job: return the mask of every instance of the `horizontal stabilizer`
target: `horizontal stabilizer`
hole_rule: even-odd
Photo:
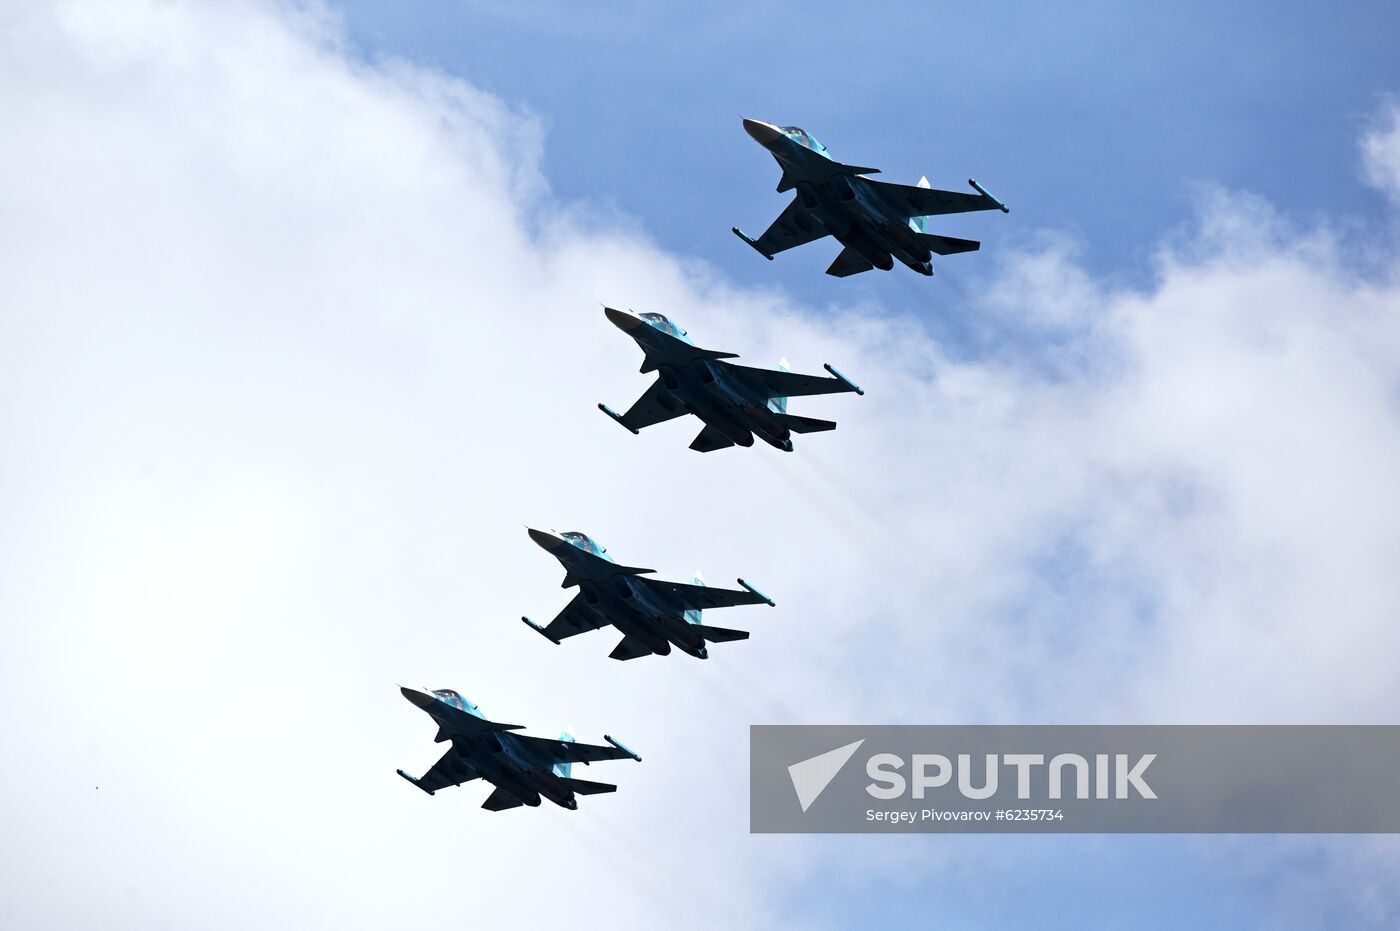
[[[589,795],[616,792],[616,785],[574,778],[560,778],[561,782],[575,793],[583,795]]]
[[[931,252],[941,255],[949,255],[980,250],[980,242],[933,234],[922,233],[917,235],[918,240],[928,247]]]
[[[751,634],[747,631],[738,630],[695,624],[690,629],[697,633],[705,640],[709,642],[727,642],[748,639]]]
[[[801,434],[834,430],[837,426],[835,422],[783,413],[775,414],[775,418],[793,432]]]
[[[630,637],[624,637],[609,655],[611,658],[624,661],[644,656],[651,655],[652,651],[641,642]]]
[[[845,277],[871,270],[874,266],[857,251],[850,247],[845,247],[825,272],[836,277]]]
[[[691,443],[689,448],[702,452],[707,452],[729,447],[736,444],[720,431],[711,426],[707,425],[696,437]]]
[[[487,810],[498,811],[519,807],[524,804],[502,788],[497,788],[486,800],[481,807]]]

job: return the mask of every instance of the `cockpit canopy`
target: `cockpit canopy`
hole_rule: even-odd
[[[435,689],[432,693],[444,702],[457,708],[479,717],[481,716],[477,706],[452,689]]]
[[[612,558],[602,546],[582,532],[568,531],[560,534],[563,539],[578,548],[612,562]]]
[[[662,314],[651,312],[645,312],[638,315],[644,320],[655,328],[690,343],[687,332],[682,328]]]
[[[788,138],[830,159],[827,149],[814,137],[799,127],[792,126],[780,128]]]

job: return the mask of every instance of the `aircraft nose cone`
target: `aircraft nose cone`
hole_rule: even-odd
[[[425,690],[411,687],[400,686],[401,693],[412,703],[419,708],[426,709],[430,707],[437,699]]]
[[[643,325],[643,321],[635,314],[612,308],[605,308],[605,313],[608,319],[616,326],[624,331],[631,331]]]
[[[553,551],[565,545],[565,541],[556,534],[545,531],[527,528],[530,537],[538,545],[548,551]]]
[[[743,125],[748,134],[756,141],[768,148],[782,137],[782,133],[772,124],[759,120],[744,118]]]

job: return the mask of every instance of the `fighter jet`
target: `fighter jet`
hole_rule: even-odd
[[[927,229],[927,217],[995,208],[1008,213],[1008,208],[973,179],[968,181],[978,194],[933,190],[925,176],[916,187],[876,181],[861,176],[878,173],[878,169],[836,163],[822,144],[800,127],[779,127],[763,121],[745,118],[742,123],[749,135],[771,152],[783,172],[777,191],[797,190],[794,200],[756,241],[734,226],[734,233],[771,261],[776,253],[832,235],[845,247],[826,272],[840,278],[877,268],[890,271],[894,257],[921,274],[932,276],[931,253],[946,255],[978,250],[980,242],[932,234]]]
[[[703,453],[735,445],[752,446],[756,435],[775,448],[790,452],[793,448],[791,434],[833,430],[836,423],[787,413],[787,400],[793,396],[851,392],[863,395],[864,391],[827,363],[824,367],[833,378],[797,374],[788,371],[784,362],[778,370],[752,368],[721,360],[736,358],[735,354],[697,348],[683,329],[659,313],[641,313],[605,308],[606,317],[635,340],[646,356],[640,372],[658,371],[657,381],[621,416],[602,402],[598,408],[636,435],[643,428],[690,413],[706,424],[689,447]]]
[[[690,585],[640,577],[655,570],[618,565],[602,546],[583,533],[528,530],[531,539],[558,559],[567,572],[561,587],[579,587],[579,592],[549,625],[541,627],[526,616],[523,623],[558,645],[566,638],[612,624],[625,635],[609,656],[620,661],[653,654],[669,655],[672,645],[701,660],[708,657],[706,643],[748,639],[749,632],[701,625],[701,609],[763,603],[773,607],[775,602],[741,579],[737,580],[743,591],[708,588],[699,574]]]
[[[478,707],[451,689],[430,690],[401,686],[403,696],[430,715],[439,727],[436,742],[452,741],[449,750],[424,776],[417,778],[397,769],[399,775],[432,796],[437,790],[481,778],[497,787],[481,807],[494,811],[540,804],[542,797],[572,811],[578,808],[577,796],[616,791],[615,785],[572,778],[571,764],[628,758],[638,761],[642,758],[609,735],[603,735],[609,746],[578,744],[566,731],[556,740],[513,733],[522,726],[492,722],[484,718]]]

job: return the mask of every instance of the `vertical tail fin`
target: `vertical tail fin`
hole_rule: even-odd
[[[684,612],[684,619],[688,624],[697,625],[701,623],[701,609],[691,609]],[[692,584],[702,586],[706,585],[702,571],[697,570],[692,580]]]
[[[923,216],[910,218],[910,224],[915,230],[921,233],[928,233],[928,217]],[[931,189],[931,185],[926,176],[922,176],[916,187],[927,189]]]
[[[556,762],[553,767],[553,772],[555,776],[565,779],[571,778],[572,762]],[[576,742],[574,737],[567,729],[560,734],[559,739],[561,742],[570,743]]]
[[[786,413],[788,399],[785,397],[771,398],[768,403],[770,410],[779,413]],[[788,372],[790,371],[788,360],[784,358],[779,361],[777,368],[779,371]]]

